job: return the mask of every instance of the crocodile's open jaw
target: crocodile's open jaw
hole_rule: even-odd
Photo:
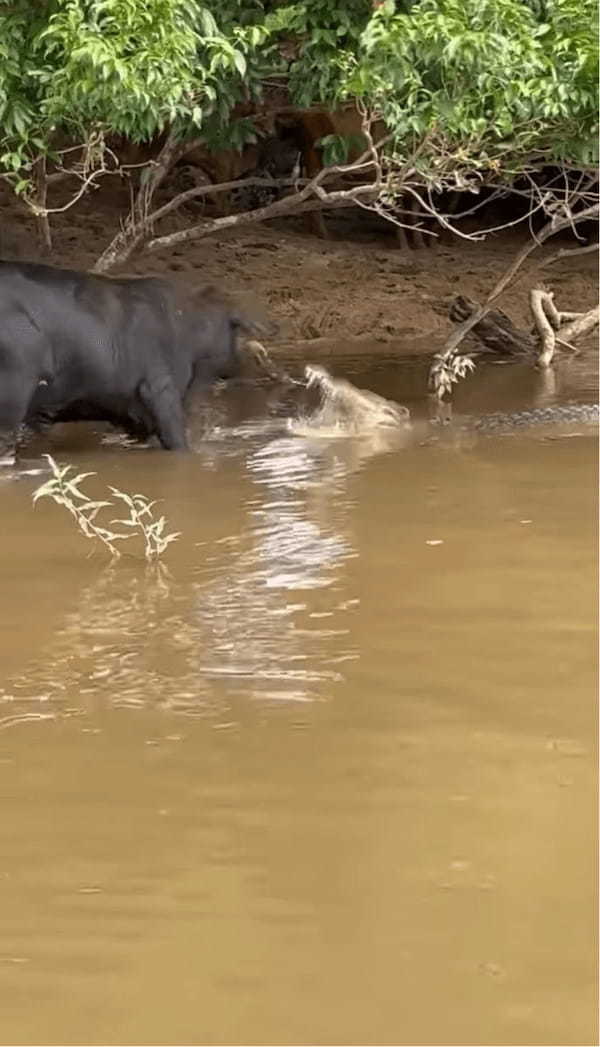
[[[410,413],[406,407],[387,400],[383,397],[368,390],[359,389],[346,380],[333,378],[324,367],[317,365],[307,365],[304,371],[307,388],[318,388],[323,397],[322,407],[312,415],[311,420],[315,427],[334,428],[352,435],[369,432],[384,428],[407,428],[410,424]]]
[[[321,367],[312,365],[307,365],[304,370],[307,388],[312,388],[316,386],[327,388],[331,385],[331,377],[325,369]]]

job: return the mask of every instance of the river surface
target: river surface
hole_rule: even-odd
[[[0,549],[0,803],[0,1040],[7,1044],[596,1044],[597,828],[596,576],[597,438],[583,429],[410,444],[389,450],[379,440],[307,440],[275,429],[272,388],[257,385],[215,396],[209,438],[195,437],[195,454],[175,455],[106,443],[83,426],[62,427],[24,450],[18,467],[0,478],[2,537]],[[44,449],[60,460],[97,473],[83,488],[101,496],[107,484],[162,500],[170,527],[183,533],[165,555],[168,573],[149,569],[131,555],[110,566],[103,550],[91,556],[67,512],[47,499],[31,504]],[[468,414],[597,399],[597,374],[580,358],[551,378],[522,367],[483,367],[458,390],[456,409]],[[333,371],[424,414],[425,362],[373,358],[341,361]]]

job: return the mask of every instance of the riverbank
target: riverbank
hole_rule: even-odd
[[[328,216],[329,241],[320,240],[306,232],[298,219],[238,229],[220,237],[182,245],[173,250],[138,256],[123,272],[165,276],[190,284],[214,283],[253,308],[263,310],[279,325],[278,335],[269,343],[272,350],[314,359],[377,351],[428,354],[440,349],[450,329],[448,307],[457,292],[481,302],[527,238],[526,230],[492,234],[484,243],[455,238],[452,244],[418,251],[402,251],[397,247],[392,228],[367,215],[355,211]],[[54,252],[49,259],[40,258],[33,222],[17,211],[9,195],[0,198],[1,255],[80,269],[90,269],[117,229],[126,207],[124,192],[102,190],[53,219]],[[557,263],[539,275],[532,271],[531,262],[499,304],[517,325],[530,326],[529,289],[543,281],[555,291],[558,308],[577,311],[591,309],[598,299],[597,258],[594,254]],[[193,224],[199,217],[182,214],[174,220],[177,227]],[[545,250],[548,255],[564,244],[552,242]]]

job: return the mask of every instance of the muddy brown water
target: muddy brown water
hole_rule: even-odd
[[[57,428],[47,444],[32,444],[2,480],[0,743],[1,848],[0,1039],[12,1044],[587,1044],[597,1042],[596,1009],[596,573],[597,442],[595,434],[577,429],[388,448],[378,441],[310,441],[275,431],[272,418],[288,411],[267,387],[243,388],[214,399],[212,437],[195,439],[195,454],[176,456],[106,444],[83,427]],[[128,557],[110,569],[101,553],[91,557],[63,510],[46,500],[30,507],[43,449],[97,473],[103,482],[163,499],[165,513],[183,537],[169,550],[167,578]],[[484,367],[458,391],[457,410],[473,413],[597,399],[597,371],[579,358],[550,379],[520,367]],[[425,361],[345,358],[336,371],[423,414]]]

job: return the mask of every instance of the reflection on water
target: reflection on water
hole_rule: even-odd
[[[248,502],[248,534],[227,549],[226,562],[216,578],[196,589],[196,613],[211,641],[208,657],[200,658],[198,668],[201,675],[237,683],[251,697],[305,701],[317,696],[313,686],[316,682],[341,682],[340,664],[357,655],[349,639],[350,628],[342,621],[350,602],[340,581],[347,561],[355,554],[348,534],[350,502],[347,490],[347,468],[336,458],[314,454],[301,440],[275,439],[249,453],[246,463],[257,493]],[[303,594],[314,589],[328,590],[319,603],[320,610],[311,612]],[[337,611],[336,629],[328,623]]]
[[[598,362],[596,354],[588,352],[575,356],[561,355],[551,369],[537,369],[528,362],[516,363],[511,361],[479,359],[474,374],[458,384],[453,391],[453,404],[457,415],[529,409],[567,402],[594,403],[598,402]],[[417,356],[399,361],[384,356],[367,360],[363,357],[344,359],[342,373],[354,383],[364,385],[378,393],[408,406],[414,416],[428,412],[424,397],[431,359]],[[336,375],[339,369],[335,365],[333,370]]]
[[[250,405],[242,391],[216,399],[208,433],[198,432],[193,456],[173,456],[55,435],[54,457],[100,473],[103,482],[164,500],[169,523],[183,534],[161,571],[124,558],[112,568],[93,558],[65,515],[51,503],[31,508],[35,460],[0,484],[4,537],[0,547],[0,800],[2,812],[0,989],[1,1039],[4,1043],[359,1044],[572,1044],[597,1042],[596,580],[595,525],[597,448],[593,436],[551,440],[534,434],[395,446],[386,440],[307,440],[286,435],[281,424],[290,406],[255,391]],[[456,411],[469,414],[523,407],[523,385],[478,373]],[[418,410],[401,366],[350,363],[352,380]]]
[[[201,715],[217,709],[238,692],[251,699],[309,701],[330,693],[327,685],[343,682],[343,664],[359,656],[351,637],[352,613],[359,603],[346,565],[357,555],[352,542],[350,477],[369,457],[388,449],[381,438],[359,442],[352,439],[343,447],[289,437],[266,438],[257,426],[246,431],[249,438],[242,464],[251,482],[251,493],[245,503],[245,524],[238,534],[223,536],[209,545],[201,543],[193,583],[184,586],[163,567],[140,570],[124,563],[102,570],[82,594],[46,653],[4,684],[0,696],[13,702],[48,702],[55,711],[78,694],[86,706],[102,696],[117,707],[149,705]],[[239,457],[239,430],[211,433],[212,467],[217,459],[214,447]],[[318,606],[307,603],[307,592],[322,590]]]

